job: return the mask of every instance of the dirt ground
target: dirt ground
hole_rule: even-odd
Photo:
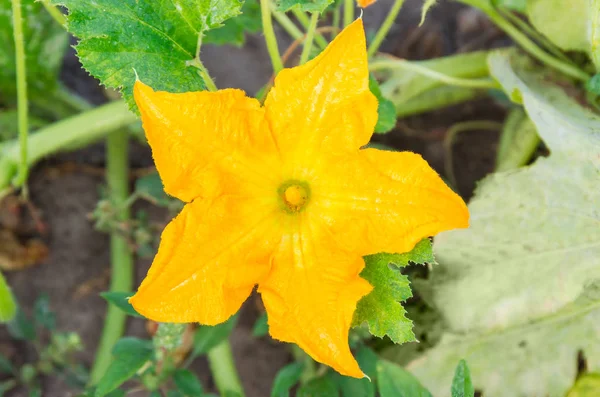
[[[8,274],[8,280],[25,311],[31,311],[34,300],[43,292],[49,295],[51,307],[56,313],[59,330],[79,332],[87,349],[80,358],[87,365],[91,365],[107,304],[97,294],[107,289],[109,274],[109,244],[107,235],[95,230],[87,215],[95,208],[103,181],[101,169],[104,165],[104,146],[100,143],[74,153],[62,154],[41,163],[33,171],[29,182],[31,199],[47,229],[43,237],[49,248],[48,259],[38,266]],[[444,1],[432,10],[424,26],[418,29],[421,0],[408,0],[382,50],[407,59],[423,59],[506,44],[506,39],[479,14],[455,3]],[[396,130],[375,140],[401,150],[410,150],[421,153],[439,173],[444,173],[445,150],[442,143],[448,128],[458,122],[469,120],[503,120],[506,111],[487,98],[424,115],[400,120]],[[276,372],[291,359],[287,346],[273,341],[268,337],[256,339],[251,336],[251,328],[258,312],[257,306],[251,300],[244,306],[241,320],[232,337],[235,358],[248,397],[267,397]],[[203,51],[203,59],[220,87],[237,87],[245,90],[251,95],[268,80],[271,72],[263,38],[258,35],[249,38],[244,48],[208,47]],[[493,169],[498,133],[486,131],[474,131],[461,135],[454,147],[454,165],[459,191],[464,197],[470,197],[476,182]],[[97,82],[80,69],[72,50],[66,58],[62,77],[65,83],[93,103],[103,103],[106,99]],[[368,33],[372,35],[387,13],[391,0],[381,0],[363,13]],[[0,329],[0,351],[9,352],[17,362],[26,361],[31,352],[25,352],[24,345],[11,342],[5,331]],[[132,168],[148,167],[152,165],[149,148],[133,141],[130,150]],[[43,381],[44,396],[57,397],[73,395],[71,390],[60,380],[47,378]],[[213,387],[206,361],[200,358],[193,366],[208,389]],[[128,324],[128,334],[146,336],[143,320],[131,319]],[[150,265],[150,260],[136,260],[137,282],[141,280]],[[164,211],[154,208],[151,216],[166,219]],[[282,33],[280,47],[285,48],[291,41]],[[12,395],[26,395],[22,390]],[[67,163],[76,165],[65,169]]]

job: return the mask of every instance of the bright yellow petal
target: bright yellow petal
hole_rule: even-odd
[[[381,252],[400,253],[410,251],[416,243],[425,238],[446,230],[468,227],[469,216],[467,208],[463,200],[447,186],[439,176],[420,155],[409,152],[395,152],[368,149],[359,151],[355,158],[348,156],[344,159],[328,159],[327,173],[321,172],[323,177],[313,184],[313,204],[329,226],[331,232],[339,243],[364,255]]]
[[[369,90],[368,83],[368,70],[365,37],[362,20],[358,19],[341,32],[331,44],[317,57],[301,66],[283,70],[278,75],[265,103],[267,116],[279,148],[287,160],[294,164],[313,160],[319,154],[355,150],[369,142],[377,120],[377,100]]]
[[[373,4],[377,0],[357,0],[358,5],[362,8],[365,8]]]
[[[215,199],[198,199],[186,205],[182,212],[167,226],[162,235],[160,247],[146,278],[130,301],[137,311],[148,318],[161,322],[198,322],[211,325],[225,321],[236,312],[258,282],[268,274],[270,267],[269,259],[274,248],[281,238],[273,224],[273,217],[279,209],[271,203],[245,199],[235,196],[225,196]]]
[[[356,254],[339,249],[319,222],[318,216],[310,216],[308,207],[306,212],[289,218],[290,223],[295,224],[288,227],[289,233],[285,234],[272,260],[272,269],[268,278],[259,284],[259,289],[268,314],[270,334],[277,340],[295,343],[317,361],[328,365],[344,375],[360,378],[364,376],[350,350],[348,343],[349,330],[357,302],[373,288],[358,275],[364,267],[364,260]]]
[[[174,94],[165,92],[158,92],[138,81],[134,88],[134,96],[142,117],[143,125],[148,140],[152,149],[154,159],[167,193],[187,202],[197,197],[214,197],[225,192],[234,185],[229,177],[223,177],[223,172],[240,177],[250,183],[261,184],[272,179],[270,175],[273,168],[272,162],[278,156],[270,130],[264,116],[264,110],[256,99],[247,98],[242,90],[229,89],[216,92],[195,92]]]

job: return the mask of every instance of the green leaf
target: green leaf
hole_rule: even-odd
[[[400,303],[406,300],[412,296],[408,278],[400,273],[399,267],[407,266],[411,261],[417,264],[430,263],[435,263],[429,239],[424,239],[416,245],[412,251],[402,254],[378,254],[365,257],[365,267],[360,275],[374,287],[372,292],[359,301],[353,319],[353,326],[358,326],[364,323],[368,325],[371,334],[381,338],[386,335],[395,343],[402,343],[415,340],[412,321],[406,317],[406,311]]]
[[[173,373],[173,380],[178,390],[187,396],[192,397],[202,397],[204,394],[202,385],[196,375],[189,370],[185,369],[179,369]]]
[[[252,335],[256,337],[261,337],[267,335],[269,331],[267,312],[263,313],[262,313],[256,321],[253,327],[252,331]]]
[[[368,347],[362,346],[355,352],[355,357],[361,369],[370,379],[365,378],[361,379],[354,378],[340,375],[336,373],[336,380],[341,392],[341,397],[375,397],[376,390],[375,385],[377,374],[377,369],[378,355]]]
[[[600,347],[595,336],[600,326],[600,231],[598,225],[598,206],[600,193],[600,116],[582,107],[564,92],[562,84],[553,84],[540,67],[528,68],[528,63],[514,52],[503,51],[490,56],[490,70],[508,94],[517,94],[551,154],[522,169],[492,175],[481,181],[469,207],[471,219],[470,229],[442,233],[436,237],[434,248],[441,265],[432,273],[425,292],[430,291],[430,300],[443,316],[449,328],[439,344],[408,366],[435,395],[446,393],[456,362],[462,358],[469,362],[475,388],[495,397],[536,396],[563,396],[576,379],[578,353],[585,356],[590,372],[600,369]]]
[[[419,25],[420,26],[424,23],[426,16],[430,8],[431,8],[436,4],[436,0],[425,0],[422,8],[421,15],[421,19]]]
[[[5,374],[10,374],[14,373],[15,370],[11,362],[2,354],[0,354],[0,373]]]
[[[49,298],[47,294],[43,294],[39,296],[34,305],[34,321],[36,325],[41,326],[51,331],[56,328],[56,318],[55,314],[51,310],[49,304]]]
[[[600,96],[600,73],[596,74],[586,82],[586,89],[590,92],[598,96]]]
[[[47,95],[56,88],[58,77],[68,43],[68,35],[62,26],[58,25],[46,11],[41,2],[33,0],[22,0],[23,30],[25,44],[28,90],[34,100],[36,95]],[[11,0],[0,0],[0,62],[0,102],[14,103],[16,98],[16,68],[13,32]]]
[[[504,171],[518,168],[528,163],[534,153],[540,142],[535,126],[521,108],[515,108],[509,114],[505,121],[500,138],[496,161],[496,171]]]
[[[279,0],[277,3],[278,10],[284,12],[288,11],[293,8],[296,8],[302,11],[314,13],[315,12],[322,13],[334,0]]]
[[[262,28],[260,8],[260,4],[258,0],[246,0],[241,9],[241,15],[225,21],[222,27],[208,31],[203,39],[203,43],[208,43],[218,45],[232,45],[240,47],[245,43],[246,34],[259,32]]]
[[[112,304],[120,309],[129,315],[136,317],[145,318],[138,313],[128,301],[129,297],[133,296],[133,292],[108,291],[100,293],[100,296],[106,300],[110,304]]]
[[[95,392],[95,397],[102,397],[116,389],[127,380],[133,377],[144,364],[152,358],[153,350],[151,341],[143,340],[132,337],[124,337],[118,341],[113,349],[113,360],[103,376],[98,383]]]
[[[4,323],[9,322],[13,320],[17,312],[17,306],[11,290],[6,281],[2,273],[0,273],[0,323]]]
[[[205,85],[196,68],[188,64],[196,57],[199,36],[210,29],[220,27],[224,21],[239,14],[242,4],[239,0],[183,0],[179,1],[157,0],[52,0],[53,4],[64,4],[70,11],[68,22],[69,31],[80,39],[76,49],[84,68],[108,87],[121,88],[125,99],[133,110],[135,106],[132,94],[136,71],[140,80],[157,90],[176,92],[198,91],[204,89]]]
[[[271,391],[271,397],[289,397],[289,393],[292,388],[298,383],[303,372],[303,364],[296,362],[287,365],[278,371],[275,378]]]
[[[589,374],[585,374],[579,378],[575,384],[565,397],[596,397],[600,395],[600,374],[596,373]]]
[[[379,390],[381,397],[433,397],[419,382],[417,378],[416,378],[407,371],[398,365],[385,360],[379,360],[377,367],[377,371]]]
[[[374,77],[370,76],[369,79],[369,86],[370,90],[376,97],[378,101],[378,119],[375,128],[375,133],[386,133],[392,130],[396,124],[396,110],[393,102],[382,96],[378,81]]]
[[[451,393],[452,397],[474,397],[474,390],[471,378],[469,369],[465,360],[460,360],[460,361],[456,368],[454,377],[452,382]]]
[[[14,338],[20,340],[26,340],[31,341],[35,340],[36,336],[35,328],[33,323],[25,314],[21,309],[22,308],[17,308],[16,314],[11,321],[7,324],[7,328],[10,335]]]
[[[339,396],[339,392],[337,386],[330,376],[322,376],[320,377],[312,379],[305,384],[300,387],[297,392],[296,397],[335,397]]]
[[[228,338],[237,323],[238,315],[236,314],[225,322],[214,326],[208,326],[204,325],[199,327],[195,332],[193,342],[193,347],[192,354],[195,356],[205,354],[224,340]]]
[[[495,6],[499,7],[503,7],[507,9],[523,13],[527,12],[526,11],[527,4],[528,0],[492,0]]]
[[[137,179],[135,183],[135,192],[144,198],[160,206],[167,206],[170,202],[170,197],[165,193],[163,184],[158,172],[154,172],[147,175],[145,175]]]
[[[588,52],[591,50],[590,45],[590,32],[591,0],[527,0],[527,14],[531,23],[536,29],[547,37],[555,44],[564,50],[578,50]]]

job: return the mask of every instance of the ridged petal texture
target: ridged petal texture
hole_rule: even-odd
[[[176,94],[155,91],[138,81],[134,91],[146,134],[167,193],[187,202],[185,208],[163,231],[159,250],[146,278],[130,301],[141,314],[160,322],[198,322],[211,325],[225,321],[236,312],[257,284],[267,310],[271,335],[278,340],[296,343],[313,358],[347,376],[364,377],[348,346],[348,334],[357,302],[373,289],[359,274],[365,266],[362,256],[382,252],[408,252],[419,240],[445,230],[468,226],[468,212],[462,199],[451,191],[419,155],[406,152],[389,152],[360,148],[369,142],[377,119],[377,100],[369,91],[365,36],[361,19],[348,26],[319,56],[303,65],[280,72],[263,106],[238,90]],[[286,204],[285,197],[295,197],[294,207]]]

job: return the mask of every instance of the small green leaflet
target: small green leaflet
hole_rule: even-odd
[[[373,291],[358,302],[353,321],[353,326],[359,326],[364,323],[368,324],[370,334],[381,338],[386,335],[395,343],[402,343],[415,340],[412,321],[406,317],[406,311],[400,303],[406,300],[412,296],[408,278],[400,273],[399,268],[406,266],[411,262],[418,264],[435,263],[432,251],[432,246],[429,239],[424,239],[416,245],[412,251],[402,254],[390,254],[382,253],[365,257],[365,267],[360,276],[366,280],[374,287]]]
[[[218,45],[222,45],[226,44],[241,47],[245,42],[246,34],[259,32],[262,27],[260,8],[260,4],[258,0],[246,0],[241,10],[241,14],[224,22],[222,27],[208,31],[203,39],[203,43],[208,43]]]
[[[53,4],[65,5],[70,11],[68,22],[69,31],[81,40],[76,49],[84,68],[108,87],[121,88],[124,96],[131,109],[135,108],[132,92],[136,73],[142,81],[157,90],[176,92],[198,91],[204,89],[205,85],[196,68],[188,65],[197,55],[200,35],[211,29],[220,27],[226,20],[239,14],[243,3],[237,0],[182,0],[176,1],[156,0],[52,0]]]
[[[23,23],[26,57],[26,63],[28,82],[28,90],[31,94],[47,94],[55,89],[58,76],[68,44],[68,36],[63,27],[58,25],[45,10],[41,2],[30,0],[22,0],[22,7]],[[11,0],[0,0],[0,61],[0,100],[4,102],[12,102],[16,96],[16,78],[14,41],[12,30],[12,17]],[[35,101],[35,95],[30,100]]]
[[[458,363],[453,380],[451,389],[451,393],[452,397],[474,397],[474,390],[469,369],[465,360],[463,359]]]
[[[378,101],[378,119],[375,128],[375,133],[386,133],[392,130],[396,124],[396,109],[393,102],[383,96],[377,80],[373,77],[369,75],[369,89],[376,97]]]
[[[285,12],[295,7],[302,11],[307,12],[315,12],[322,13],[334,0],[280,0],[277,4],[279,11]]]
[[[425,1],[423,5],[421,15],[421,19],[419,25],[420,26],[424,23],[427,13],[436,3],[436,0],[425,0]]]
[[[10,288],[6,282],[4,277],[0,272],[0,323],[5,323],[11,321],[15,316],[17,312],[17,306],[13,296]]]

